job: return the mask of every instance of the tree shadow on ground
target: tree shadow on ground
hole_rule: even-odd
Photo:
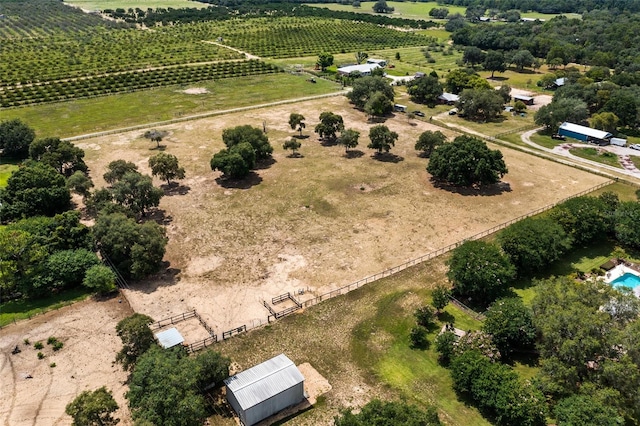
[[[453,324],[455,321],[455,316],[448,312],[444,311],[442,311],[437,317],[440,322],[447,324]]]
[[[298,152],[294,152],[296,153],[292,153],[288,155],[287,154],[287,158],[304,158],[304,155]]]
[[[539,366],[539,354],[533,349],[528,350],[519,350],[512,353],[507,357],[503,358],[503,362],[513,366],[517,363],[530,367],[535,367]]]
[[[298,139],[307,139],[311,136],[307,135],[301,135],[297,134],[297,135],[292,136],[293,138]]]
[[[349,158],[347,159],[359,158],[363,156],[364,154],[364,152],[359,150],[349,150],[345,152],[344,157]]]
[[[321,139],[320,141],[320,145],[326,147],[332,147],[338,145],[337,139]]]
[[[178,276],[181,272],[181,269],[175,268],[171,268],[169,262],[162,262],[162,269],[158,274],[137,282],[129,282],[130,286],[137,291],[147,294],[150,294],[163,287],[173,286],[179,282]]]
[[[503,193],[512,191],[509,183],[505,182],[499,182],[495,184],[477,187],[476,186],[470,187],[465,187],[455,186],[432,177],[431,181],[434,187],[465,196],[493,196],[500,195]]]
[[[180,184],[177,182],[172,182],[169,184],[165,184],[161,185],[161,189],[163,189],[165,196],[185,195],[189,192],[191,188],[186,185]]]
[[[496,81],[505,81],[510,79],[508,77],[500,76],[495,76],[492,78],[493,77],[488,77],[487,80]]]
[[[258,174],[252,171],[249,175],[242,179],[234,179],[222,177],[219,177],[215,179],[218,184],[219,185],[224,188],[235,189],[248,189],[261,183],[262,179]]]
[[[391,114],[391,116],[369,116],[366,122],[379,124],[381,123],[385,123],[389,118],[395,118],[396,116],[396,114]]]
[[[173,221],[173,217],[171,215],[167,215],[166,211],[161,209],[155,209],[146,213],[146,215],[142,218],[142,222],[154,221],[160,225],[167,226]]]
[[[372,155],[372,158],[376,160],[381,162],[394,163],[398,163],[402,161],[404,161],[404,157],[391,153],[379,153],[377,152]]]
[[[267,169],[271,167],[272,165],[276,163],[276,160],[272,157],[271,156],[267,158],[262,160],[257,161],[256,165],[253,169],[260,170]]]
[[[156,151],[160,151],[162,152],[166,150],[167,146],[168,145],[157,145],[152,147],[148,149],[151,150]]]

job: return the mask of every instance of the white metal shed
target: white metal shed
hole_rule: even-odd
[[[304,398],[304,378],[293,362],[284,353],[226,379],[225,384],[227,388],[226,396],[229,403],[234,409],[245,426],[251,426],[272,415],[288,407],[301,402]]]

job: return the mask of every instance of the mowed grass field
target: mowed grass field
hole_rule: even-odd
[[[11,175],[18,167],[17,165],[9,164],[0,164],[0,188],[2,188],[6,186],[7,185],[7,181]]]
[[[334,92],[340,89],[339,85],[318,78],[316,85],[306,81],[308,76],[296,76],[284,73],[272,75],[253,76],[196,83],[190,85],[172,86],[132,93],[35,106],[24,108],[5,109],[0,111],[0,121],[16,118],[20,119],[36,130],[38,138],[52,136],[67,137],[142,124],[168,120],[209,111],[223,110]],[[205,89],[207,93],[197,94],[187,94],[188,89]]]
[[[188,0],[73,0],[64,2],[66,4],[84,9],[90,11],[122,8],[127,11],[130,8],[139,8],[146,11],[149,8],[153,9],[162,8],[207,8],[209,4]]]
[[[451,5],[440,5],[436,2],[407,2],[387,1],[387,4],[396,10],[389,16],[400,17],[410,19],[421,19],[439,21],[429,16],[429,12],[434,8],[447,8],[450,15],[458,13],[464,16],[466,12],[466,7]],[[375,2],[361,2],[361,8],[356,8],[350,5],[344,5],[332,3],[328,4],[306,4],[309,6],[327,8],[331,10],[347,11],[374,14],[372,8]],[[556,14],[547,14],[536,12],[521,12],[521,17],[534,19],[549,20],[557,16],[563,15],[570,19],[580,19],[581,15],[576,13]]]
[[[448,9],[450,14],[460,13],[464,15],[467,7],[446,5],[447,6],[440,6],[435,2],[407,2],[387,1],[388,5],[396,9],[390,16],[412,19],[434,20],[429,15],[429,11],[434,8],[445,7]],[[344,5],[332,3],[328,4],[306,4],[309,6],[327,8],[331,10],[346,11],[361,13],[367,13],[374,14],[372,8],[375,2],[361,2],[361,8],[356,8],[350,5]]]

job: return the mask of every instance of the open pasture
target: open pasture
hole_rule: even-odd
[[[409,2],[387,1],[387,4],[396,10],[389,16],[411,19],[434,20],[428,13],[434,8],[446,7],[450,14],[460,13],[464,15],[466,11],[466,7],[449,5],[440,5],[436,2]],[[360,7],[356,8],[351,5],[343,5],[335,3],[323,4],[309,3],[308,6],[323,8],[327,8],[331,10],[345,11],[374,14],[372,8],[375,3],[374,1],[363,2]]]
[[[114,10],[120,8],[127,10],[130,8],[139,8],[143,10],[161,8],[172,8],[176,9],[181,8],[205,8],[210,6],[210,4],[189,0],[102,0],[71,0],[64,2],[70,5],[75,6],[88,11],[101,11],[109,9]]]
[[[389,399],[402,398],[417,406],[435,405],[444,424],[452,426],[489,425],[477,411],[458,400],[452,389],[449,371],[437,364],[437,355],[432,347],[426,350],[410,349],[409,330],[415,323],[412,311],[429,301],[431,290],[445,279],[445,259],[441,257],[369,285],[342,297],[333,299],[282,320],[272,326],[217,344],[215,348],[231,358],[242,369],[283,352],[297,363],[309,362],[328,380],[333,389],[324,396],[322,403],[288,420],[286,425],[330,425],[333,418],[342,407],[359,407],[374,398]],[[479,323],[452,306],[448,306],[443,317],[463,330],[479,329]],[[215,415],[211,420],[211,424],[229,426],[235,424]],[[435,329],[429,336],[430,341],[435,337]]]
[[[437,128],[423,121],[409,121],[402,114],[387,120],[386,124],[401,136],[391,155],[376,159],[366,147],[370,126],[364,114],[351,108],[343,96],[231,114],[166,126],[169,135],[163,141],[165,151],[177,156],[188,174],[182,188],[163,198],[161,204],[169,238],[166,259],[171,265],[167,273],[143,283],[136,283],[127,294],[135,311],[166,317],[194,309],[219,333],[245,324],[249,327],[266,320],[268,312],[261,302],[281,294],[305,289],[303,301],[450,244],[600,183],[603,178],[502,148],[510,171],[502,186],[482,191],[451,191],[433,186],[425,170],[427,160],[418,157],[413,145],[421,131]],[[275,151],[273,164],[263,167],[245,181],[224,183],[209,167],[210,156],[222,148],[221,135],[223,129],[243,124],[265,127]],[[148,158],[155,153],[154,147],[137,131],[85,140],[77,145],[86,150],[86,160],[98,187],[108,162],[123,158],[136,163],[143,172],[148,172]],[[343,115],[346,126],[361,131],[360,146],[347,157],[341,147],[321,145],[312,130],[321,111],[332,111]],[[302,139],[301,158],[292,158],[281,148],[284,141],[294,135],[287,122],[290,112],[298,112],[307,117],[306,139]]]
[[[279,73],[230,78],[221,80],[205,81],[190,85],[176,85],[115,95],[0,110],[0,120],[19,118],[33,128],[39,137],[57,136],[66,137],[173,119],[205,112],[224,110],[289,99],[335,92],[340,89],[339,85],[320,78],[314,85],[306,81],[308,76]]]

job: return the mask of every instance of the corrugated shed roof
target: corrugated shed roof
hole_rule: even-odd
[[[513,98],[518,100],[522,100],[529,101],[534,100],[534,98],[529,96],[521,95],[514,95]]]
[[[342,67],[337,69],[338,72],[348,74],[355,72],[365,73],[370,72],[375,69],[379,68],[381,67],[377,64],[366,63],[368,64],[353,65]]]
[[[456,102],[459,100],[459,96],[458,95],[446,92],[443,93],[443,94],[439,96],[439,98],[448,102]]]
[[[304,378],[293,362],[285,354],[281,354],[275,357],[231,377],[225,380],[228,391],[232,391],[243,410],[246,410],[304,381]]]
[[[573,123],[565,122],[560,125],[559,129],[581,134],[592,137],[598,139],[605,139],[611,137],[612,135],[611,133],[604,131],[595,129],[588,127],[575,124]]]
[[[181,335],[176,328],[171,328],[169,329],[155,334],[155,336],[161,346],[166,349],[183,343],[185,338]]]

